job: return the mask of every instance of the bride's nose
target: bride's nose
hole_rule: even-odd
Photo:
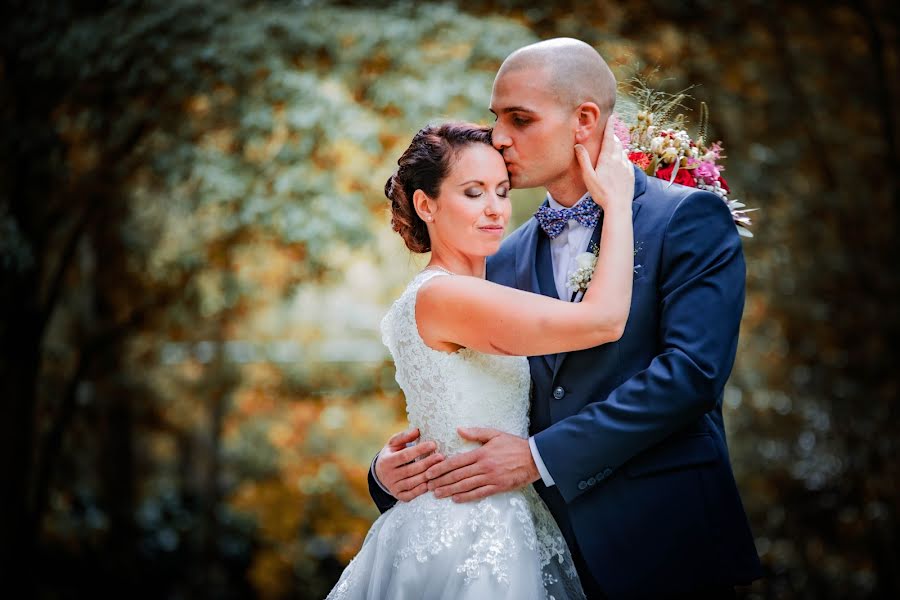
[[[485,215],[490,216],[494,216],[500,214],[500,207],[501,201],[495,192],[486,194],[487,198],[485,204],[484,211]]]

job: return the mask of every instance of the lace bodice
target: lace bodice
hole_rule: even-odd
[[[584,600],[574,564],[563,536],[547,508],[530,485],[521,489],[500,493],[476,501],[460,503],[426,492],[407,502],[398,502],[373,524],[359,553],[345,570],[327,600],[422,600],[481,600],[485,598],[514,598],[518,600]],[[383,338],[395,361],[396,379],[405,393],[410,424],[420,429],[421,439],[436,441],[439,451],[447,457],[475,446],[459,437],[457,427],[473,426],[490,427],[523,437],[527,435],[530,376],[527,358],[489,355],[465,349],[451,354],[428,348],[419,334],[415,319],[416,299],[420,287],[433,276],[450,276],[436,271],[425,271],[416,276],[382,321]]]
[[[528,433],[528,408],[530,377],[527,358],[519,356],[504,356],[484,354],[464,348],[454,353],[441,352],[428,347],[419,334],[415,317],[416,298],[419,288],[433,276],[451,276],[442,272],[426,270],[417,275],[391,307],[381,324],[383,339],[395,361],[397,381],[406,396],[407,413],[410,425],[419,428],[422,440],[432,440],[437,443],[438,451],[447,456],[478,446],[459,437],[457,427],[489,427],[523,437]]]

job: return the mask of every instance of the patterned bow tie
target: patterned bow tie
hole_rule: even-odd
[[[581,225],[587,228],[592,228],[597,225],[600,208],[589,196],[573,208],[565,208],[558,210],[543,205],[535,214],[535,217],[542,228],[551,239],[558,237],[567,225],[569,220],[573,219]]]

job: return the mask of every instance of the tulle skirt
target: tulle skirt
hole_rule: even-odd
[[[436,499],[430,491],[407,503],[400,502],[378,518],[369,531],[360,551],[346,568],[337,584],[328,596],[328,600],[432,600],[539,599],[570,600],[584,598],[571,556],[557,525],[537,493],[530,486],[521,490],[497,495],[472,503],[455,503],[449,499]]]

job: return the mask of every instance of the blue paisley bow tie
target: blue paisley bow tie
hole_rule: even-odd
[[[557,210],[545,205],[535,213],[535,217],[542,228],[551,239],[558,237],[567,225],[569,220],[573,219],[581,225],[587,228],[592,228],[597,225],[600,208],[589,196],[572,208],[565,208]]]

